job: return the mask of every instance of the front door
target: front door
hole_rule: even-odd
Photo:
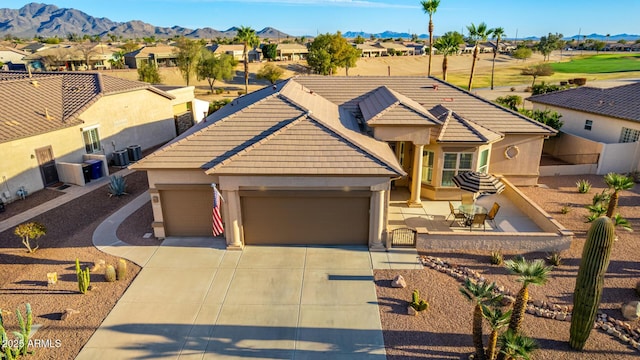
[[[59,182],[59,179],[56,167],[55,160],[51,146],[46,146],[35,150],[41,174],[43,181],[45,187],[52,185]]]

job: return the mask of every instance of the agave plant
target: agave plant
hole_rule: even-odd
[[[577,189],[579,193],[587,193],[590,191],[592,184],[587,180],[582,179],[577,182],[576,183]]]
[[[115,196],[121,196],[127,194],[126,191],[126,179],[122,176],[118,175],[110,176],[109,193],[110,197]]]

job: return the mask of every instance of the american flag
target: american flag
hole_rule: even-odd
[[[213,190],[213,198],[212,221],[212,228],[213,236],[217,236],[221,235],[224,231],[224,229],[220,211],[220,201],[225,199],[223,199],[215,184],[212,184]]]

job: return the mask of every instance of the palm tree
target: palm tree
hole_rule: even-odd
[[[446,81],[447,80],[448,58],[449,55],[457,54],[460,50],[459,45],[464,43],[463,37],[460,33],[454,32],[447,32],[442,36],[435,42],[434,46],[439,52],[443,54],[442,70],[443,72],[443,80]]]
[[[259,39],[256,34],[255,30],[250,27],[240,26],[237,32],[237,38],[242,42],[244,46],[243,50],[244,68],[245,93],[248,93],[248,79],[249,75],[248,70],[248,50],[250,46],[253,47],[257,46],[259,43]]]
[[[531,338],[516,333],[509,329],[500,336],[499,343],[501,347],[500,354],[502,358],[509,360],[517,360],[521,359],[528,360],[530,359],[530,355],[534,350],[538,349],[538,344]]]
[[[522,258],[505,261],[505,267],[513,274],[519,275],[517,281],[522,283],[522,287],[516,297],[513,308],[513,312],[510,320],[509,327],[513,332],[518,333],[525,314],[526,305],[529,299],[528,287],[530,284],[539,285],[546,283],[551,267],[546,266],[544,260],[540,259],[530,262]]]
[[[476,350],[476,355],[475,359],[480,360],[486,360],[482,336],[483,330],[483,314],[482,305],[495,303],[500,298],[493,293],[493,289],[495,288],[495,283],[489,284],[485,282],[481,283],[474,283],[469,278],[459,290],[463,296],[464,296],[475,305],[473,315],[472,330],[473,342]]]
[[[469,33],[469,37],[470,41],[474,43],[473,60],[469,81],[468,86],[468,91],[472,91],[472,85],[475,69],[475,65],[478,59],[479,51],[479,43],[482,41],[486,41],[493,31],[487,27],[486,23],[482,22],[476,27],[473,23],[469,26],[467,26]]]
[[[503,28],[502,27],[498,27],[493,29],[492,30],[493,37],[496,41],[496,42],[493,54],[492,70],[491,75],[491,90],[495,89],[494,88],[494,75],[495,63],[497,55],[499,48],[500,42],[503,36],[505,36],[505,32]]]
[[[604,178],[605,182],[608,186],[613,192],[610,197],[606,215],[607,217],[612,218],[616,209],[618,204],[619,192],[623,190],[627,190],[633,188],[635,184],[632,178],[620,174],[612,173],[608,173]]]
[[[496,347],[498,339],[498,331],[509,323],[510,315],[511,317],[512,310],[503,313],[500,308],[494,308],[487,306],[483,304],[482,307],[483,316],[487,321],[492,330],[487,347],[486,355],[489,360],[494,360],[496,356]]]
[[[428,72],[428,76],[432,75],[431,74],[432,55],[433,39],[433,34],[434,26],[432,21],[432,17],[440,3],[440,0],[428,0],[424,1],[420,1],[423,8],[424,13],[429,14],[429,25],[428,29],[429,33],[429,51]]]

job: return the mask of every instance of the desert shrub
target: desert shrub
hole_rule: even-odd
[[[532,95],[535,95],[549,93],[569,88],[569,86],[561,86],[553,84],[547,84],[544,82],[540,83],[542,84],[537,84],[533,86],[532,87]]]
[[[562,207],[560,211],[563,214],[568,214],[570,211],[570,207],[565,205],[565,206]]]
[[[557,266],[561,265],[562,257],[561,252],[555,251],[554,251],[545,258],[550,265]]]
[[[237,92],[238,96],[242,96],[242,95],[246,94],[246,92],[241,90]]]
[[[509,96],[500,97],[496,98],[495,102],[501,105],[514,111],[518,111],[518,106],[522,104],[523,100],[521,96],[515,95],[507,95]]]
[[[46,234],[47,230],[43,224],[36,222],[27,222],[29,223],[24,223],[16,227],[14,231],[14,234],[20,237],[24,246],[25,246],[29,253],[33,253],[39,248],[38,239]],[[36,240],[36,246],[34,247],[31,246],[31,241]]]
[[[490,260],[492,265],[502,265],[503,263],[503,255],[501,251],[497,250],[491,252],[491,258]]]
[[[222,88],[216,88],[215,90],[215,94],[219,94],[217,95],[224,93],[225,90]]]
[[[575,78],[573,81],[575,85],[579,86],[583,86],[586,85],[587,79],[585,78]]]
[[[221,108],[230,103],[232,100],[228,98],[223,98],[225,99],[218,100],[214,100],[214,101],[210,103],[209,108],[208,115],[209,115],[217,111]]]
[[[588,193],[590,190],[592,185],[591,185],[589,181],[582,179],[576,182],[577,190],[580,193]]]

